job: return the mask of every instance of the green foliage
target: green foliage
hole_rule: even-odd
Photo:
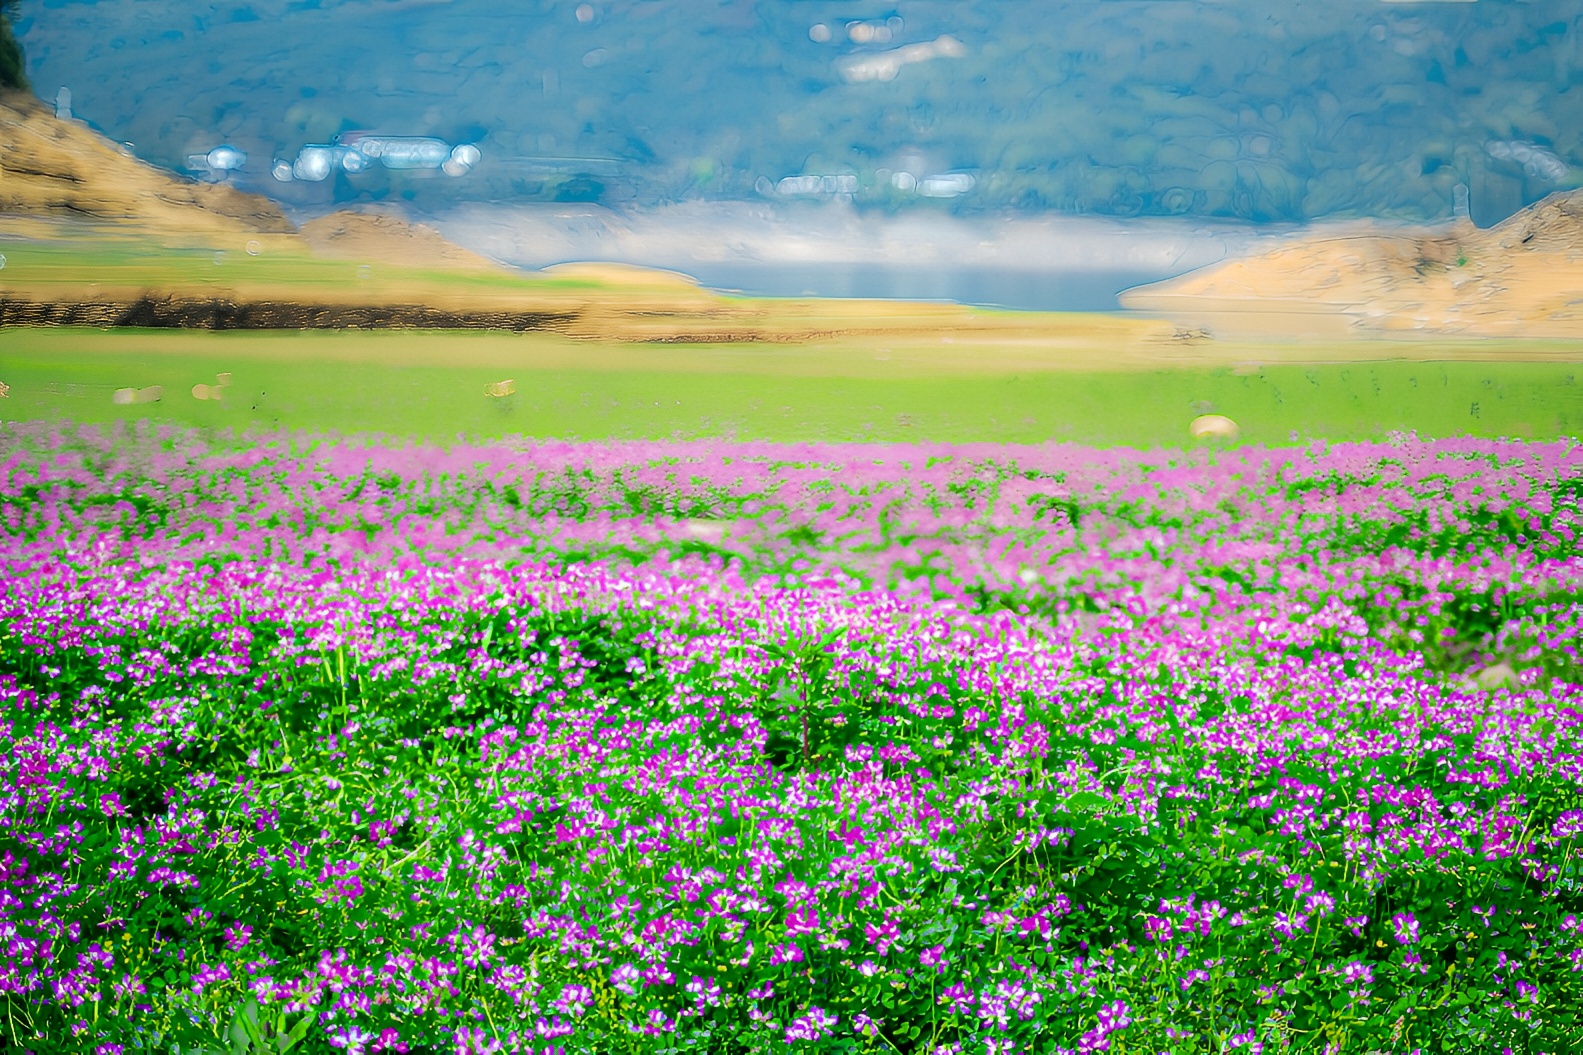
[[[774,690],[760,697],[761,721],[769,733],[764,752],[779,767],[796,769],[834,762],[842,747],[863,737],[870,723],[863,721],[862,692],[854,692],[849,684],[845,699],[834,696],[830,682],[835,647],[845,634],[837,629],[819,636],[807,635],[782,642],[761,643],[762,650],[783,664],[771,671]]]
[[[939,842],[962,867],[951,875],[934,872],[918,849],[892,912],[912,933],[908,954],[941,945],[953,966],[948,976],[887,970],[846,985],[842,952],[812,947],[793,977],[846,1022],[862,1012],[882,1022],[870,1033],[821,1050],[915,1052],[970,1037],[974,1022],[941,1006],[945,984],[1008,960],[1049,971],[1104,950],[1132,973],[1112,978],[1138,1020],[1125,1049],[1208,1052],[1226,1022],[1260,1021],[1267,1041],[1287,1036],[1294,1051],[1434,1050],[1556,1050],[1571,1035],[1560,1012],[1520,1025],[1501,1012],[1499,964],[1516,961],[1581,997],[1565,964],[1535,961],[1535,937],[1517,919],[1552,934],[1560,917],[1583,909],[1573,886],[1535,886],[1515,861],[1484,862],[1456,878],[1423,864],[1363,882],[1344,861],[1337,832],[1315,833],[1310,848],[1277,835],[1269,810],[1251,803],[1288,785],[1327,783],[1322,770],[1294,761],[1277,774],[1247,766],[1216,785],[1151,788],[1160,764],[1183,774],[1239,765],[1200,740],[1175,710],[1195,698],[1199,723],[1246,705],[1221,696],[1215,681],[1149,674],[1164,698],[1165,734],[1151,743],[1107,712],[1122,675],[1094,705],[1091,721],[1113,721],[1121,738],[1108,747],[1084,734],[1052,732],[1048,760],[1082,760],[1080,791],[1036,770],[1019,773],[1027,788],[988,793],[985,820]],[[269,660],[279,629],[252,622],[254,669],[272,672],[261,695],[283,701],[266,709],[250,694],[187,678],[193,724],[211,733],[182,753],[183,773],[214,772],[221,790],[269,773],[251,810],[275,818],[282,845],[326,829],[335,841],[355,842],[361,833],[341,815],[350,803],[366,801],[386,817],[401,800],[391,785],[433,789],[447,822],[439,840],[401,831],[362,871],[375,911],[321,908],[289,876],[264,874],[203,903],[218,919],[272,920],[265,946],[283,963],[307,964],[326,943],[401,937],[376,908],[409,902],[401,874],[463,829],[485,830],[499,815],[463,790],[495,779],[479,759],[478,730],[522,724],[535,704],[492,680],[490,662],[542,650],[542,669],[584,671],[571,703],[582,708],[597,700],[629,718],[662,721],[678,689],[721,684],[714,664],[646,680],[623,673],[661,626],[641,612],[545,612],[486,604],[448,628],[430,658],[473,668],[456,681],[397,696],[338,649],[291,670]],[[914,724],[871,702],[873,687],[837,677],[834,655],[862,646],[835,631],[817,631],[757,646],[780,664],[767,672],[776,695],[732,683],[727,694],[756,703],[769,737],[761,747],[767,760],[815,778],[841,769],[846,745],[881,742],[904,746],[960,786],[997,784],[1009,771],[968,748],[983,741],[957,721]],[[185,1055],[284,1055],[306,1040],[312,1016],[266,1015],[234,987],[222,987],[161,1032]],[[1189,965],[1170,962],[1147,935],[1149,915],[1188,898],[1243,906],[1261,925],[1225,931],[1206,980],[1183,987]],[[1062,899],[1074,909],[1043,942],[945,910],[959,900],[1014,908]],[[133,908],[127,933],[163,932],[193,950],[216,943],[212,927],[183,925],[188,900],[157,889]],[[1269,948],[1269,913],[1299,910],[1288,878],[1305,874],[1337,897],[1334,912],[1313,917],[1299,940]],[[553,966],[553,946],[540,943],[543,977],[593,986],[614,1044],[648,1005],[610,989],[597,977]],[[561,870],[577,860],[554,832],[568,814],[556,806],[511,842],[513,855]],[[8,665],[31,683],[69,698],[98,683],[90,656],[65,648],[52,657],[55,675]],[[115,777],[132,822],[175,816],[174,803],[133,769]],[[918,669],[915,681],[943,685],[954,708],[994,707],[993,695],[966,686],[961,663],[937,662]],[[1377,979],[1368,1005],[1356,1005],[1340,980],[1315,965],[1366,962]],[[227,886],[235,864],[218,844],[186,864],[209,890]],[[1410,911],[1424,928],[1422,968],[1404,962],[1388,921]],[[1539,830],[1571,803],[1563,789],[1537,781],[1527,789]],[[709,1050],[752,1052],[751,1036],[724,1021],[706,1023]],[[627,862],[626,883],[645,890],[665,883],[664,862]],[[1051,988],[1044,1017],[1082,1013],[1078,996]],[[504,931],[514,918],[481,904],[465,906],[464,916]],[[184,656],[200,657],[216,647],[206,634],[172,634]],[[542,791],[580,786],[572,771],[547,770],[533,784]],[[424,901],[406,911],[451,926],[455,909]],[[1469,903],[1498,906],[1504,924],[1492,930],[1469,914]],[[181,796],[217,815],[235,810],[235,799]],[[1389,758],[1370,779],[1407,780],[1411,769]],[[732,737],[706,728],[695,746],[710,750]],[[463,995],[489,1007],[490,990],[470,982]],[[745,835],[749,826],[726,820],[712,836]],[[162,978],[185,989],[190,968],[170,968]],[[717,965],[701,957],[676,971],[713,973]],[[1030,850],[1029,835],[1041,830],[1062,836]],[[1020,702],[1035,716],[1055,704],[1030,698]],[[1371,917],[1361,931],[1342,922],[1354,914]],[[948,752],[930,744],[945,733],[956,739]],[[753,980],[723,975],[739,992]],[[355,720],[366,732],[336,738]],[[659,805],[634,798],[635,813]],[[1153,801],[1150,813],[1123,804]],[[263,760],[241,757],[263,746]]]
[[[26,90],[28,86],[21,47],[15,37],[10,24],[10,16],[18,0],[0,0],[0,89],[13,89]]]
[[[315,1016],[311,1013],[301,1014],[293,1025],[287,1014],[262,1012],[256,1000],[249,995],[238,1007],[218,1043],[190,1042],[184,1046],[178,1041],[173,1046],[180,1055],[284,1055],[298,1048],[307,1036]]]

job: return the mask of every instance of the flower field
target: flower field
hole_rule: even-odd
[[[265,434],[221,442],[192,432],[9,425],[0,434],[0,1000],[0,1043],[18,1051],[704,1053],[795,1052],[1568,1052],[1583,1046],[1583,665],[1578,644],[1583,603],[1583,446],[1470,439],[1180,451],[989,445],[837,446],[701,442],[395,447],[370,439]]]

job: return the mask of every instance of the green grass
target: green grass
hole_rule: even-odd
[[[1583,393],[1578,362],[1358,362],[1322,365],[1267,365],[1252,373],[1216,366],[1102,370],[998,359],[981,348],[951,358],[899,352],[890,359],[851,346],[607,345],[549,336],[442,332],[235,333],[16,329],[0,331],[0,381],[11,386],[0,419],[106,422],[152,419],[211,428],[275,427],[319,431],[369,431],[418,439],[518,435],[582,439],[735,436],[739,439],[1035,442],[1052,439],[1108,444],[1180,444],[1190,418],[1205,408],[1234,417],[1248,442],[1278,444],[1298,436],[1362,440],[1409,428],[1426,437],[1460,435],[1547,438],[1583,433]],[[113,406],[113,389],[155,385],[165,388],[161,403]],[[224,402],[198,401],[189,392],[222,371],[233,374]],[[484,395],[485,384],[510,377],[518,384],[516,396],[495,400]]]
[[[441,292],[546,291],[600,289],[600,284],[586,278],[436,267],[390,266],[319,257],[279,249],[273,236],[256,238],[256,255],[245,250],[246,235],[233,235],[236,249],[174,248],[139,239],[102,239],[89,243],[34,244],[11,242],[4,246],[6,277],[24,283],[145,287],[151,289],[226,287],[241,283],[355,291],[392,276],[434,287]]]

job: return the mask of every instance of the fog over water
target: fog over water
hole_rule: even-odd
[[[841,203],[694,202],[634,210],[586,204],[559,205],[476,203],[459,205],[426,219],[453,240],[516,266],[537,267],[577,259],[640,263],[682,271],[713,287],[766,295],[939,299],[1036,310],[1112,310],[1118,291],[1209,264],[1292,229],[1283,225],[1255,229],[1225,222],[1146,219],[1123,221],[1098,217],[966,215],[916,211],[889,214]]]
[[[67,87],[72,112],[153,162],[270,195],[303,216],[357,203],[391,203],[435,220],[456,239],[519,264],[581,258],[623,259],[689,270],[711,283],[778,293],[899,291],[979,300],[974,282],[1026,307],[1053,274],[1085,305],[1099,292],[1212,261],[1259,231],[1318,221],[1444,222],[1463,209],[1484,226],[1583,178],[1583,7],[1574,0],[1081,0],[598,0],[256,0],[195,5],[164,0],[41,0],[20,5],[16,24],[36,90],[47,99]],[[1133,236],[1091,224],[1145,220]]]

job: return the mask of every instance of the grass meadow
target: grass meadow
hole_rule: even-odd
[[[1554,438],[1583,430],[1583,384],[1578,363],[1562,347],[1514,345],[1506,362],[1486,344],[1444,348],[1403,343],[1338,347],[1271,344],[1154,349],[1149,355],[1112,354],[1089,344],[1050,348],[894,336],[798,344],[614,344],[538,334],[428,331],[248,333],[12,329],[0,333],[0,378],[12,387],[0,415],[9,419],[96,422],[168,421],[202,429],[360,431],[424,440],[523,435],[587,440],[729,436],[786,441],[1082,442],[1145,447],[1183,442],[1187,421],[1205,409],[1233,417],[1247,442],[1278,444],[1297,438],[1379,439],[1399,430],[1431,436]],[[115,406],[115,389],[162,387],[158,404]],[[232,379],[221,400],[194,400],[191,389],[226,372]],[[513,396],[490,398],[486,385],[514,380]]]

